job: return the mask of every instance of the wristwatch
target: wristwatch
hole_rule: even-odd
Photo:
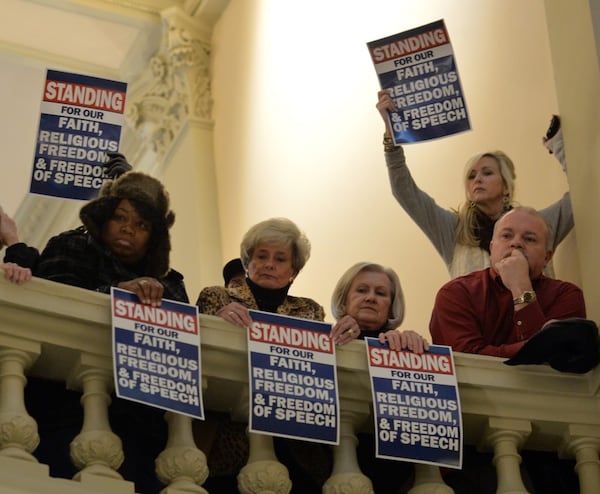
[[[391,136],[389,135],[384,134],[383,139],[384,150],[387,152],[391,152],[395,150],[397,147],[394,143],[394,142]]]
[[[528,304],[534,302],[536,299],[536,295],[535,291],[525,291],[518,297],[513,299],[513,304],[516,305],[525,303]]]

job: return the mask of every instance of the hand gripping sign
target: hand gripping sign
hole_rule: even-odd
[[[409,351],[395,351],[375,338],[365,338],[372,387],[376,440],[376,456],[382,458],[405,460],[460,469],[462,464],[462,422],[457,384],[451,348],[432,344],[427,352],[419,355]]]

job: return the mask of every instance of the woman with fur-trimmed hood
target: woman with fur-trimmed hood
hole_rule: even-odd
[[[134,292],[144,304],[159,305],[161,297],[188,303],[182,274],[169,268],[169,255],[171,248],[169,229],[174,223],[175,215],[169,208],[169,196],[163,185],[155,178],[140,172],[129,171],[115,180],[108,180],[103,186],[98,197],[81,208],[80,216],[83,226],[60,234],[50,239],[40,256],[33,275],[50,280],[110,294],[111,285]]]
[[[148,175],[132,170],[121,154],[107,163],[107,167],[121,166],[125,172],[117,178],[105,181],[98,198],[90,201],[80,209],[80,218],[83,225],[76,229],[64,232],[50,239],[41,254],[24,243],[15,243],[7,255],[31,264],[34,276],[107,294],[113,286],[134,292],[143,303],[158,306],[163,298],[187,303],[188,299],[182,275],[168,266],[171,247],[169,229],[173,225],[175,216],[169,205],[169,196],[161,182]],[[37,422],[41,441],[35,454],[40,462],[49,465],[52,476],[71,478],[77,471],[68,458],[69,444],[81,428],[82,417],[79,392],[65,389],[64,383],[40,377],[29,376],[24,395],[27,409]],[[119,471],[124,478],[135,482],[137,492],[157,493],[163,488],[154,471],[154,460],[163,449],[167,436],[164,410],[120,398],[112,398],[109,410],[111,429],[121,438],[125,457]]]

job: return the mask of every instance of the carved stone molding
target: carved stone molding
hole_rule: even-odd
[[[212,126],[212,99],[209,66],[211,50],[207,35],[200,28],[197,21],[175,7],[162,13],[163,27],[162,43],[156,54],[151,58],[149,66],[141,78],[140,87],[130,95],[127,107],[126,121],[160,158],[165,156],[186,122],[192,120],[208,126]]]

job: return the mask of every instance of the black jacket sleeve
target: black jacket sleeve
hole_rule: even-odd
[[[6,248],[4,259],[4,262],[8,262],[15,263],[23,267],[29,268],[33,271],[37,264],[39,257],[39,252],[36,248],[28,246],[24,243],[20,242]]]

